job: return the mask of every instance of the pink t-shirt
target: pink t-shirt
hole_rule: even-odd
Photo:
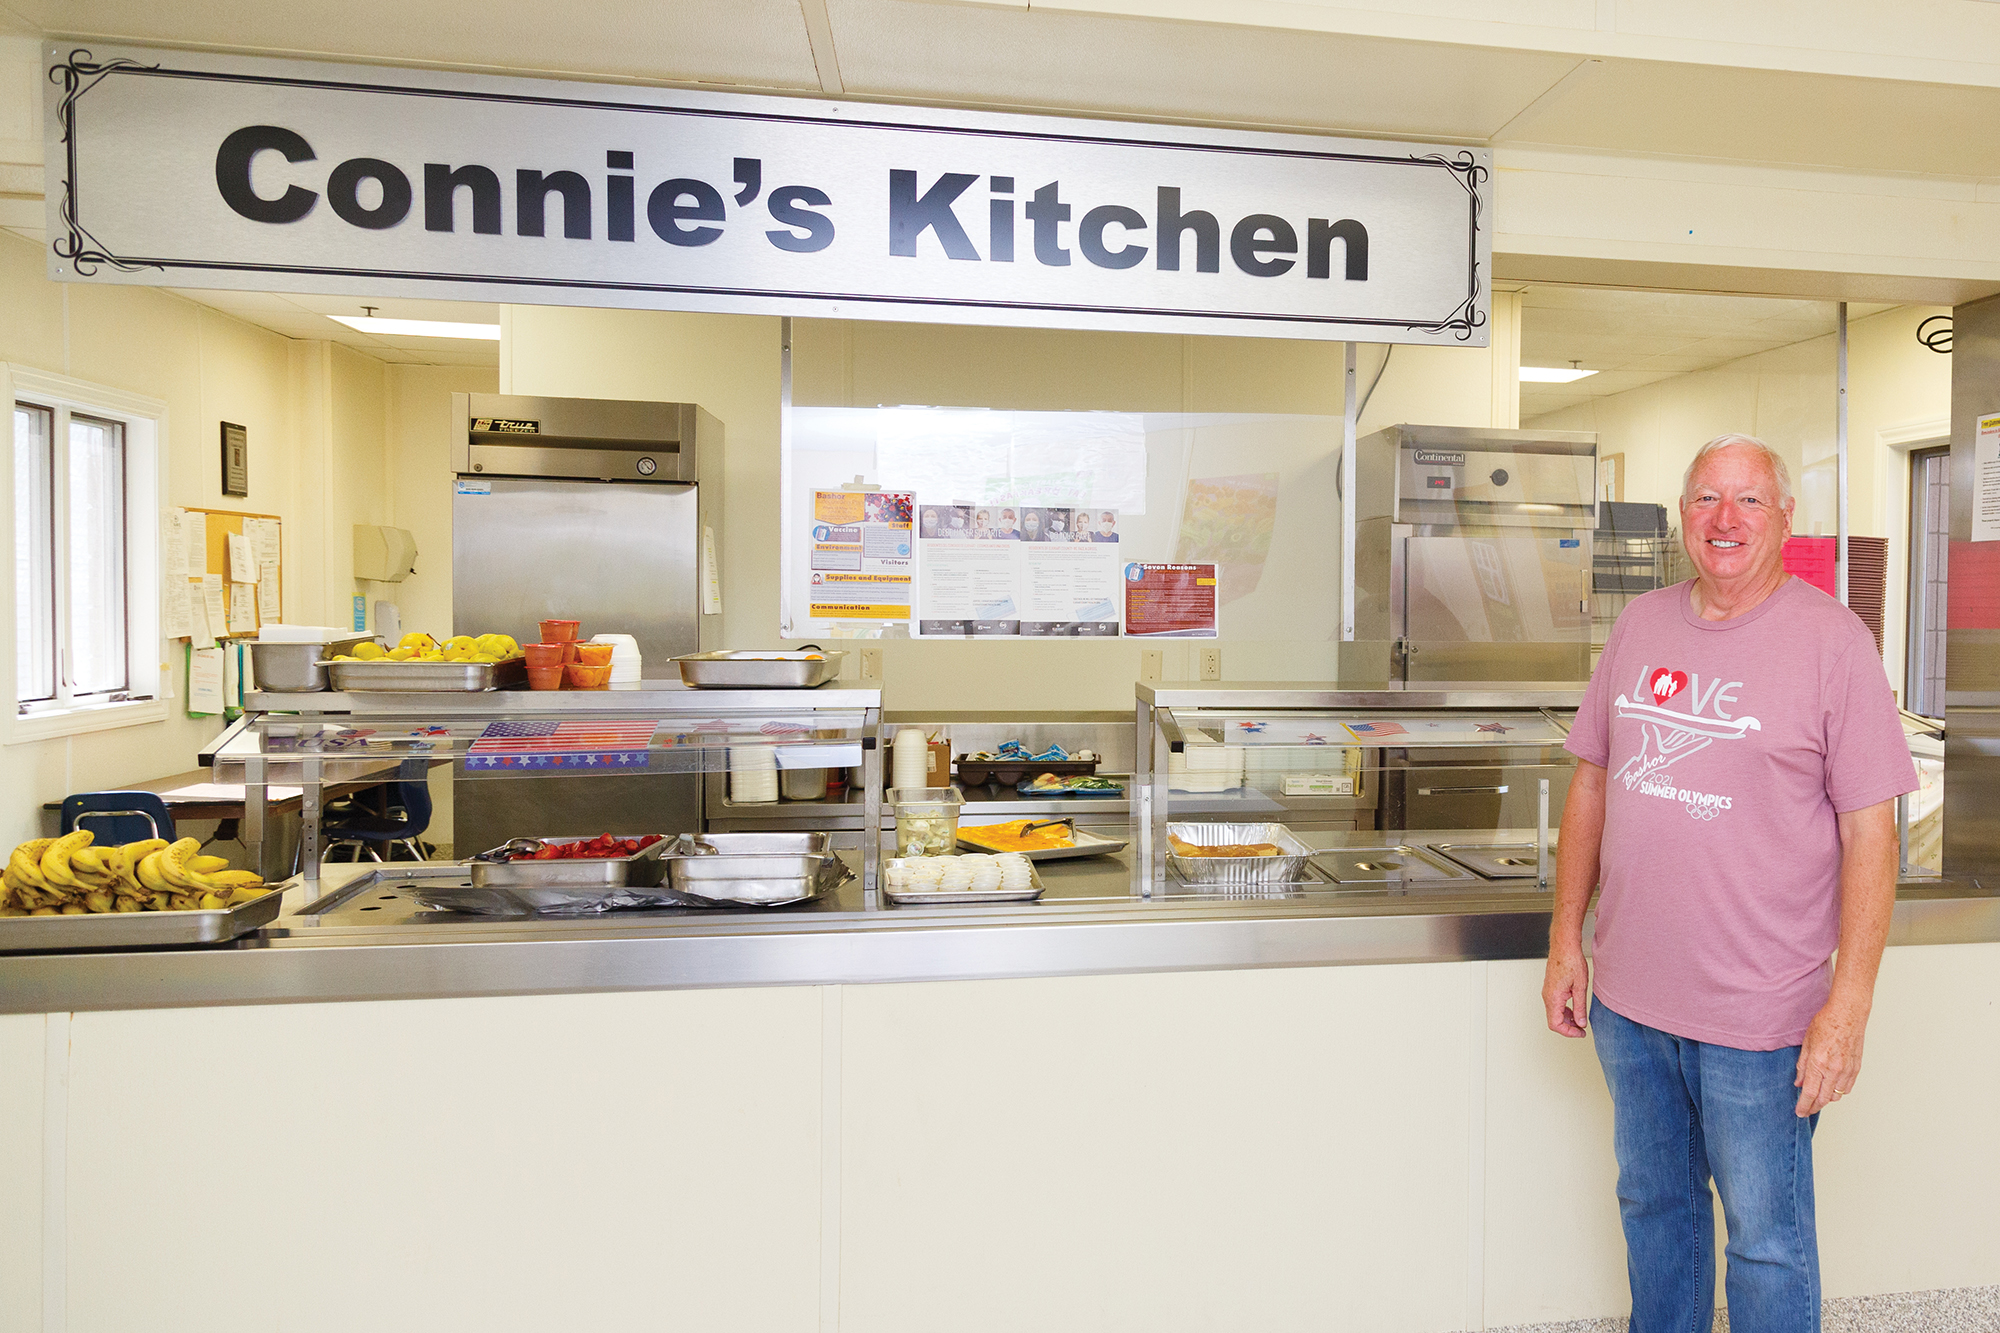
[[[1628,606],[1614,626],[1565,748],[1608,772],[1595,945],[1595,994],[1619,1015],[1680,1036],[1746,1050],[1773,1050],[1797,1044],[1830,992],[1832,954],[1838,942],[1840,845],[1836,817],[1916,789],[1918,778],[1873,636],[1850,609],[1794,577],[1749,612],[1728,621],[1706,621],[1693,612],[1687,583],[1643,595]]]

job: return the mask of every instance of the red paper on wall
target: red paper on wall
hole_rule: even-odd
[[[1175,637],[1215,637],[1217,633],[1216,566],[1212,564],[1151,564],[1134,562],[1125,565],[1125,633],[1129,636]]]
[[[1783,566],[1786,571],[1818,588],[1830,596],[1837,596],[1837,539],[1825,537],[1794,537],[1785,540],[1782,554]]]
[[[1988,542],[1952,541],[1949,545],[1947,595],[1947,624],[1950,629],[2000,629],[2000,541]]]

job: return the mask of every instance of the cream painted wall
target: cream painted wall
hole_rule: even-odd
[[[430,449],[449,486],[442,422],[452,384],[480,382],[482,373],[391,367],[347,348],[324,342],[290,340],[165,291],[137,287],[58,284],[47,279],[38,245],[0,232],[0,359],[166,402],[161,505],[279,514],[284,521],[284,615],[290,622],[345,624],[353,592],[351,527],[355,522],[394,522],[396,486],[404,483],[399,447]],[[165,721],[7,747],[0,783],[0,836],[6,846],[40,832],[43,801],[192,769],[201,747],[221,729],[221,719],[185,716],[184,643],[162,645],[173,694]],[[250,495],[226,498],[220,491],[219,422],[244,424],[250,440]],[[443,535],[432,547],[444,560],[440,599],[448,619],[448,509]],[[0,544],[12,541],[10,506],[0,516]],[[11,623],[12,583],[0,587]]]
[[[1667,504],[1673,525],[1682,475],[1696,446],[1719,434],[1737,430],[1763,437],[1788,459],[1798,503],[1793,530],[1801,535],[1833,535],[1837,529],[1835,498],[1836,347],[1832,334],[1697,373],[1679,376],[1535,418],[1535,426],[1598,431],[1600,453],[1625,452],[1627,501]],[[1948,429],[1951,357],[1930,352],[1916,341],[1915,328],[1925,317],[1949,311],[1914,305],[1885,311],[1850,325],[1849,384],[1850,523],[1853,534],[1888,537],[1888,583],[1885,604],[1885,668],[1899,698],[1903,696],[1908,564],[1908,458],[1905,447]]]
[[[496,627],[454,626],[452,619],[452,481],[450,450],[454,428],[450,411],[450,394],[497,392],[498,376],[494,369],[393,364],[387,367],[385,408],[387,414],[389,515],[384,521],[411,532],[419,550],[415,573],[399,584],[364,584],[372,599],[385,597],[397,603],[406,630],[422,629],[437,635],[460,632],[481,633]]]
[[[1306,413],[1338,416],[1342,408],[1342,348],[1333,343],[799,319],[794,326],[794,403],[819,406],[952,405],[1016,409]],[[778,647],[779,323],[771,318],[506,306],[503,310],[501,392],[695,401],[722,418],[727,429],[723,635],[731,648]],[[1185,643],[884,640],[887,704],[900,709],[1122,709],[1130,706],[1144,648],[1164,647],[1167,679],[1196,676],[1196,648]],[[1504,293],[1495,300],[1492,348],[1398,348],[1363,422],[1364,431],[1401,420],[1453,425],[1515,425],[1519,303]],[[1333,626],[1284,641],[1222,641],[1224,678],[1324,680],[1334,676]],[[1336,511],[1331,491],[1297,499],[1324,502],[1330,522]],[[1363,377],[1380,364],[1378,351],[1363,349]],[[1300,578],[1335,578],[1337,570],[1300,569]]]

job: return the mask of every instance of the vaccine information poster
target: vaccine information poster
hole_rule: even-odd
[[[1103,508],[997,503],[982,505],[920,504],[917,511],[920,552],[919,633],[925,637],[1117,637],[1120,629],[1120,552],[1118,511]]]

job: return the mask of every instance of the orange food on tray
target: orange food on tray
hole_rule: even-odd
[[[959,840],[1002,851],[1024,852],[1074,847],[1075,842],[1071,826],[1059,821],[1033,820],[1020,820],[1006,823],[973,827],[962,827],[959,832]]]
[[[1268,857],[1285,855],[1284,850],[1275,844],[1267,843],[1216,845],[1203,845],[1191,843],[1177,836],[1169,834],[1169,841],[1174,853],[1180,857],[1197,858]]]

